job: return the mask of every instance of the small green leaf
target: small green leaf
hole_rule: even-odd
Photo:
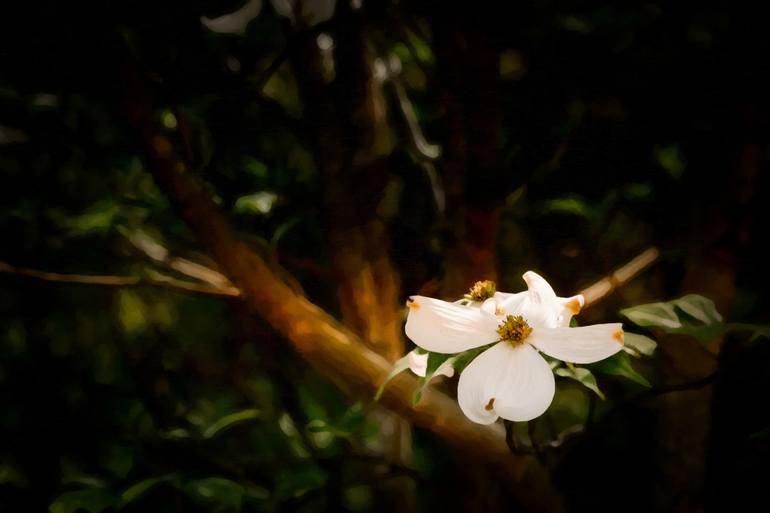
[[[619,352],[613,356],[602,361],[592,365],[592,369],[600,373],[621,376],[629,379],[645,387],[650,387],[651,385],[647,379],[636,371],[633,367],[630,359],[627,353],[623,352]]]
[[[227,415],[221,418],[209,426],[203,433],[202,438],[209,439],[215,436],[220,432],[236,424],[255,419],[259,417],[259,411],[255,409],[247,409]]]
[[[426,380],[429,376],[433,376],[438,369],[447,361],[453,358],[453,355],[447,354],[428,352],[428,357],[426,373]]]
[[[695,338],[702,343],[707,343],[722,335],[732,329],[731,325],[723,323],[721,314],[717,311],[713,301],[700,295],[691,294],[663,303],[652,303],[623,309],[620,313],[639,326],[659,328],[669,333],[684,334]]]
[[[456,373],[460,373],[481,353],[496,344],[497,342],[469,350],[456,355],[452,363]]]
[[[428,369],[424,378],[420,378],[420,387],[415,394],[413,401],[413,405],[420,401],[425,390],[435,375],[437,370],[443,365],[449,365],[458,373],[462,372],[472,360],[482,352],[495,344],[490,344],[477,348],[471,349],[455,355],[451,355],[436,353],[429,353],[428,364]]]
[[[589,218],[591,215],[590,209],[584,200],[578,197],[565,197],[563,198],[556,198],[545,202],[543,209],[543,213],[557,213],[574,215],[580,217]]]
[[[408,354],[403,357],[395,362],[390,372],[378,389],[374,397],[374,401],[378,401],[383,393],[386,386],[389,382],[399,374],[403,372],[409,368],[410,358],[410,354]]]
[[[588,369],[580,367],[571,367],[566,367],[556,368],[554,372],[559,376],[570,378],[579,382],[597,394],[603,401],[607,398],[599,388],[594,375]]]
[[[620,310],[620,313],[639,326],[648,327],[658,327],[666,329],[673,329],[680,328],[682,324],[672,304],[668,303],[650,303]]]
[[[234,208],[237,213],[253,214],[266,215],[270,213],[277,202],[279,198],[275,193],[268,191],[261,191],[254,194],[239,197],[236,201]]]
[[[722,315],[717,311],[714,303],[711,299],[695,294],[689,294],[671,302],[676,306],[687,314],[704,324],[709,324],[722,322]]]
[[[94,488],[63,493],[63,494],[56,498],[49,508],[50,513],[76,513],[81,511],[85,511],[89,513],[100,513],[113,505],[117,502],[117,498],[108,490],[101,488]]]
[[[652,356],[657,347],[657,342],[650,338],[643,335],[627,332],[625,332],[623,350],[635,357],[644,356]]]
[[[184,487],[185,491],[193,497],[203,501],[216,504],[220,507],[215,510],[240,511],[245,491],[244,487],[240,484],[225,478],[215,477],[209,477],[207,478],[191,481]]]
[[[142,480],[127,488],[121,495],[121,505],[124,506],[134,501],[142,496],[152,488],[161,483],[171,481],[177,478],[176,474],[173,473],[157,477]]]
[[[275,480],[276,484],[275,495],[280,499],[300,497],[309,491],[320,488],[327,482],[327,474],[317,465],[311,462],[301,464],[295,464],[290,468],[280,471],[277,475]]]

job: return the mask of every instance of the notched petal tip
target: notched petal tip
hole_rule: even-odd
[[[624,331],[622,328],[618,328],[613,334],[613,339],[617,341],[620,345],[624,345]]]
[[[407,300],[406,305],[409,309],[416,310],[420,308],[422,306],[413,298],[415,297],[409,297]]]
[[[545,280],[541,276],[533,271],[529,270],[531,271],[526,271],[522,276],[522,278],[528,286],[534,283],[535,281],[540,280]]]
[[[495,398],[493,397],[491,398],[490,398],[488,402],[485,406],[484,409],[491,412],[494,408],[494,406]]]
[[[573,316],[579,314],[582,308],[584,300],[581,302],[582,296],[574,298],[567,303],[565,307]]]

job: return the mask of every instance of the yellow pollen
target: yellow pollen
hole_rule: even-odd
[[[497,327],[497,332],[501,340],[508,341],[514,346],[520,345],[531,333],[532,329],[522,316],[518,316],[508,315],[502,323]]]
[[[474,301],[481,302],[494,296],[496,289],[496,283],[490,280],[485,280],[481,281],[477,281],[470,289],[466,297]]]

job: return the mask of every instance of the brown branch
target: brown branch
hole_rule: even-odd
[[[16,266],[0,261],[0,272],[51,282],[105,286],[122,287],[151,286],[177,291],[216,296],[235,297],[240,296],[240,291],[233,287],[218,287],[182,281],[159,273],[144,277],[133,276],[99,275],[65,274],[45,271]]]
[[[123,82],[128,87],[126,108],[132,123],[141,133],[144,146],[149,156],[149,167],[156,180],[174,204],[192,231],[218,264],[220,268],[243,293],[245,300],[317,370],[350,394],[371,398],[389,373],[392,366],[387,360],[364,346],[361,339],[322,309],[292,289],[271,270],[262,258],[238,238],[202,184],[176,156],[170,141],[153,126],[151,104],[144,84],[134,67],[129,67]],[[525,505],[534,511],[560,511],[559,495],[552,487],[542,468],[530,457],[510,458],[500,426],[481,426],[473,423],[464,416],[455,400],[435,390],[430,390],[416,406],[411,402],[418,387],[417,379],[402,373],[385,389],[381,403],[417,425],[432,431],[473,459],[496,463],[503,472],[520,484],[513,491]]]
[[[627,263],[610,274],[584,289],[579,293],[584,296],[585,300],[584,308],[596,303],[607,296],[619,287],[627,283],[658,260],[659,256],[659,250],[654,247],[650,247]]]

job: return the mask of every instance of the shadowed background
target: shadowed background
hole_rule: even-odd
[[[765,404],[770,381],[768,340],[734,332],[702,343],[688,336],[635,328],[659,342],[654,356],[633,361],[633,373],[595,373],[606,401],[573,380],[557,378],[557,395],[548,415],[514,431],[539,451],[508,452],[500,429],[476,429],[455,407],[456,379],[439,379],[417,408],[410,403],[417,383],[404,375],[392,382],[379,405],[371,400],[391,364],[414,346],[403,336],[404,302],[413,293],[456,300],[477,280],[494,279],[505,292],[524,289],[520,275],[529,268],[543,273],[562,297],[577,293],[654,246],[658,260],[586,309],[580,323],[616,322],[621,308],[698,293],[710,298],[730,322],[768,322],[768,268],[762,248],[767,229],[768,102],[770,43],[765,19],[750,10],[694,4],[581,2],[468,3],[286,0],[140,2],[44,2],[3,6],[0,24],[0,512],[203,511],[733,511],[767,500],[765,462],[770,453],[770,421]]]

